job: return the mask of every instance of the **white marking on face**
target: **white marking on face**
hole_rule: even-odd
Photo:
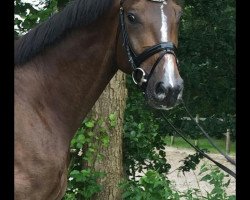
[[[160,28],[161,34],[161,41],[163,42],[167,42],[167,28],[168,30],[167,23],[167,17],[164,13],[163,6],[164,8],[164,4],[162,4],[160,8],[161,10],[161,24],[162,22],[161,26],[161,30]],[[165,5],[167,4],[166,2]]]
[[[175,76],[174,72],[175,64],[175,59],[173,55],[171,54],[167,54],[165,55],[164,55],[163,59],[164,63],[163,65],[164,73],[163,78],[164,86],[167,87],[168,83],[173,87],[174,87],[174,82]]]

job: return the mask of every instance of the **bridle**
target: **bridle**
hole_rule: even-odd
[[[173,54],[176,59],[177,64],[178,66],[178,61],[175,53],[177,48],[176,47],[173,42],[162,42],[155,45],[145,50],[137,56],[136,53],[135,53],[129,41],[128,33],[126,29],[124,17],[124,15],[123,0],[120,3],[119,20],[120,18],[120,28],[122,33],[123,39],[123,45],[125,48],[128,58],[128,59],[133,70],[132,74],[132,78],[135,84],[137,85],[144,91],[146,90],[147,84],[153,73],[156,67],[161,60],[165,54]],[[143,62],[152,56],[160,52],[160,54],[158,58],[154,64],[149,74],[143,70],[140,66]],[[150,0],[153,1],[158,2],[162,2],[165,0]]]

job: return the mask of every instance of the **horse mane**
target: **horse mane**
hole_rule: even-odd
[[[53,15],[46,21],[42,23],[30,31],[15,42],[14,53],[14,64],[19,65],[23,64],[28,61],[42,51],[42,50],[60,40],[67,33],[73,29],[91,24],[93,22],[107,10],[112,4],[113,0],[75,0],[68,3],[66,7],[60,12]]]

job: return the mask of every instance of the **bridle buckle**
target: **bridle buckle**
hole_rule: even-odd
[[[132,78],[133,82],[137,85],[142,86],[142,84],[147,82],[147,75],[145,71],[141,68],[137,68],[133,70],[132,74]]]

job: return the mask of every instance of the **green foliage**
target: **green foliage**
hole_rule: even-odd
[[[123,200],[155,200],[176,199],[180,199],[180,195],[171,187],[171,182],[156,171],[150,170],[146,172],[145,176],[141,177],[139,181],[126,181],[122,183],[121,183],[120,187],[124,190],[122,197]]]
[[[226,187],[230,184],[230,178],[226,183],[224,178],[226,177],[217,167],[213,167],[205,165],[202,165],[200,172],[201,175],[204,174],[200,181],[204,181],[213,186],[212,191],[206,193],[206,196],[203,196],[199,188],[190,188],[183,192],[176,189],[173,186],[166,176],[164,176],[156,171],[150,170],[142,177],[137,181],[132,180],[124,181],[120,184],[120,188],[123,190],[122,199],[125,200],[178,200],[182,199],[189,200],[199,200],[203,199],[214,200],[234,200],[236,199],[234,195],[228,196],[225,191]]]
[[[199,120],[199,124],[207,131],[210,136],[219,139],[225,138],[224,132],[225,134],[228,128],[229,129],[230,129],[232,139],[235,140],[236,129],[235,125],[236,117],[230,114],[225,115],[227,114],[222,113],[219,119],[217,115],[213,115],[208,117],[203,120]],[[193,121],[189,120],[182,120],[181,117],[187,113],[183,112],[177,115],[181,118],[175,120],[176,125],[180,120],[180,124],[179,126],[183,132],[188,134],[188,136],[192,139],[197,139],[202,137],[203,135],[201,131]]]
[[[197,165],[199,164],[201,159],[205,157],[199,152],[194,153],[196,154],[190,155],[189,155],[185,158],[183,158],[185,159],[181,161],[183,161],[183,165],[178,168],[179,171],[185,172],[189,172],[191,170],[195,170]]]
[[[117,122],[117,118],[115,112],[114,114],[110,114],[109,117],[109,121],[111,126],[114,127],[116,126]]]
[[[235,196],[235,195],[228,196],[225,191],[225,190],[228,186],[230,183],[230,179],[226,182],[224,182],[224,178],[230,176],[225,174],[218,169],[220,168],[210,166],[202,165],[199,173],[204,175],[201,179],[201,181],[205,181],[209,183],[209,184],[213,186],[213,188],[211,192],[207,192],[207,196],[206,199],[211,200],[219,199],[224,200],[229,200],[236,199]],[[205,173],[209,171],[210,170],[211,172],[209,173]]]
[[[235,0],[218,1],[214,2],[207,0],[200,1],[198,0],[186,0],[182,20],[180,25],[179,46],[179,57],[181,65],[180,70],[185,82],[185,87],[184,98],[186,102],[192,108],[195,113],[198,113],[203,116],[211,116],[215,114],[219,118],[223,113],[230,114],[235,114],[235,29]]]
[[[91,199],[96,193],[101,191],[102,188],[101,185],[97,184],[97,180],[105,176],[105,174],[100,172],[93,171],[92,169],[88,168],[89,169],[84,169],[80,171],[78,170],[72,170],[69,174],[69,179],[66,193],[63,199],[67,200],[84,199]]]
[[[44,21],[57,11],[57,1],[59,0],[46,0],[38,2],[37,4],[25,3],[20,0],[15,0],[14,3],[15,7],[14,12],[14,23],[16,26],[14,29],[14,37],[18,37],[24,34],[36,25]]]
[[[102,186],[98,182],[99,179],[105,177],[105,172],[95,171],[93,167],[97,160],[101,160],[105,157],[100,152],[101,147],[107,148],[109,145],[109,138],[108,134],[114,127],[114,123],[116,122],[117,118],[115,114],[111,114],[107,119],[99,119],[95,120],[91,119],[85,119],[82,123],[81,127],[77,131],[75,136],[71,141],[70,149],[72,153],[70,165],[68,170],[69,174],[68,185],[66,193],[63,199],[66,200],[85,199],[85,200],[93,198],[94,195],[102,190]]]
[[[144,98],[137,88],[131,86],[132,82],[131,78],[127,78],[127,83],[129,87],[127,104],[125,112],[124,133],[124,161],[125,167],[127,174],[132,176],[135,180],[135,170],[140,172],[144,169],[151,170],[149,169],[156,170],[161,173],[167,173],[171,166],[166,161],[164,148],[165,150],[164,135],[166,134],[162,134],[158,133],[159,127],[150,109],[145,107],[145,102]]]

